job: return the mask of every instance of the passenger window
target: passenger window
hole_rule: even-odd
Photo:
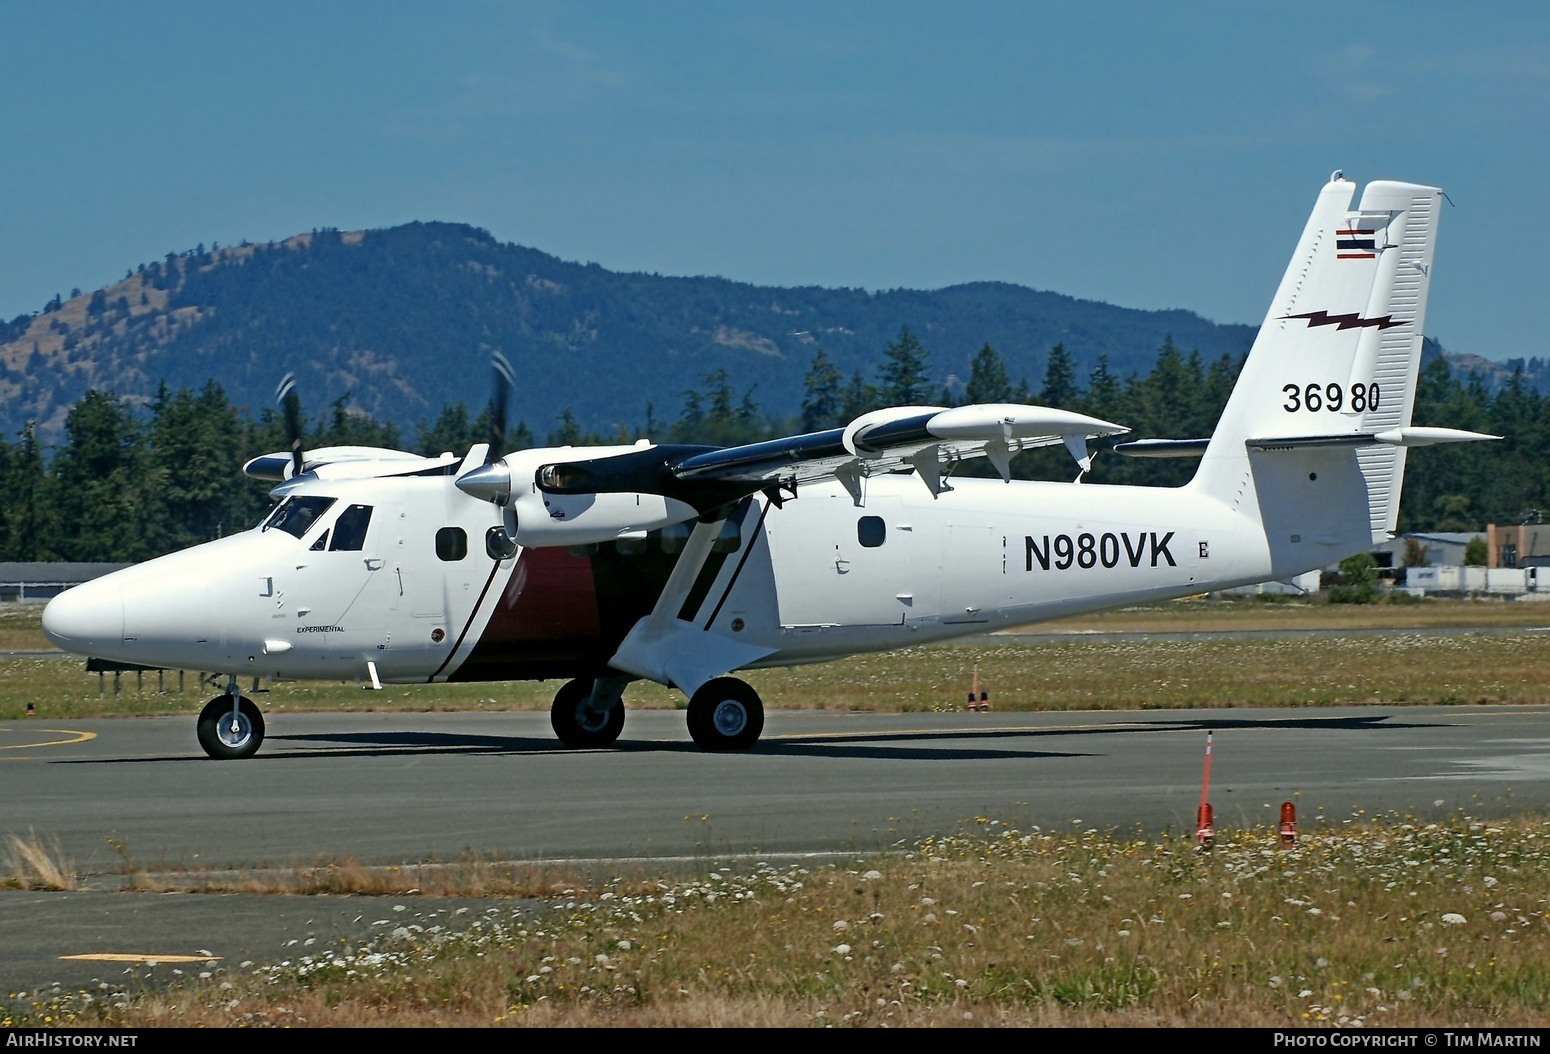
[[[724,521],[719,533],[711,547],[713,553],[731,553],[740,550],[742,540],[740,520],[735,517]]]
[[[886,536],[886,528],[884,520],[877,516],[863,516],[858,521],[858,542],[864,547],[879,547],[884,544]]]
[[[443,527],[437,531],[435,540],[436,554],[440,560],[449,562],[460,561],[467,555],[467,536],[463,529],[456,527]]]
[[[686,523],[675,523],[662,528],[660,532],[660,544],[662,552],[669,555],[677,554],[682,551],[690,535],[690,526]]]
[[[363,549],[373,508],[369,505],[353,504],[340,514],[333,530],[333,540],[329,547],[331,551],[359,551]]]

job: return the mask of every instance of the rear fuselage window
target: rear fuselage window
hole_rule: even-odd
[[[330,546],[330,551],[359,551],[363,549],[372,513],[372,505],[352,504],[340,514],[333,530],[333,537]]]
[[[450,562],[462,560],[467,554],[467,537],[465,531],[458,527],[443,527],[437,531],[435,542],[437,555],[440,560]]]
[[[877,516],[863,516],[858,521],[858,542],[864,547],[878,547],[884,544],[886,536],[886,528],[884,520]]]
[[[643,535],[638,537],[621,537],[615,540],[614,545],[616,550],[621,556],[632,556],[646,552],[648,541],[647,536]]]
[[[690,526],[685,523],[678,523],[668,525],[659,531],[661,552],[671,555],[682,551],[690,535]]]
[[[724,554],[738,551],[742,544],[742,525],[740,516],[726,519],[711,547],[711,552]]]

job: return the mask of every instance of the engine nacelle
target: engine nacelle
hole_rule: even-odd
[[[461,476],[456,484],[467,493],[502,507],[508,535],[522,547],[573,546],[639,537],[648,531],[693,519],[698,514],[692,505],[651,492],[615,491],[556,493],[540,489],[537,478],[540,467],[639,451],[639,447],[591,448],[531,449],[510,454],[506,458]]]
[[[565,546],[604,542],[622,538],[638,537],[651,530],[692,519],[697,515],[695,509],[687,504],[655,494],[639,493],[614,493],[579,495],[546,494],[530,483],[515,495],[508,510],[516,515],[515,540],[524,547]]]

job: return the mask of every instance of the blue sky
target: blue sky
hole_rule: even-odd
[[[371,228],[429,219],[471,222],[501,239],[618,270],[717,275],[761,284],[927,288],[995,279],[1138,308],[1189,308],[1217,321],[1259,323],[1318,188],[1335,167],[1361,182],[1382,177],[1442,185],[1457,207],[1445,210],[1428,329],[1451,350],[1498,358],[1546,355],[1538,311],[1548,269],[1531,246],[1550,243],[1550,5],[1407,3],[587,3],[50,3],[0,0],[0,317],[37,310],[55,293],[106,285],[134,266],[196,245],[277,239],[316,227]]]

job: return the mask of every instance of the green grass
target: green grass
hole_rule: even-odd
[[[814,1027],[1086,1025],[1547,1027],[1550,1017],[1550,818],[1526,815],[1506,822],[1358,816],[1308,833],[1288,852],[1269,829],[1226,833],[1204,854],[1187,838],[1012,830],[991,817],[966,820],[961,833],[909,843],[845,867],[714,867],[695,878],[528,873],[478,862],[371,869],[343,860],[273,881],[242,875],[209,889],[403,896],[371,941],[301,949],[285,962],[191,969],[169,988],[126,982],[90,993],[15,993],[0,1005],[0,1026],[491,1026]],[[1139,632],[1273,628],[1391,629],[1380,636],[1295,640],[967,642],[749,675],[771,707],[924,710],[961,706],[975,667],[997,710],[1449,702],[1545,703],[1550,634],[1510,630],[1541,625],[1539,604],[1447,603],[1337,610],[1329,605],[1210,601],[1163,605],[1086,619],[1069,628]],[[15,718],[29,698],[51,717],[193,712],[207,692],[135,691],[132,675],[103,699],[78,661],[9,659],[0,670],[0,718]],[[547,708],[555,684],[396,687],[368,694],[355,685],[279,685],[262,700],[267,710]],[[12,846],[12,886],[69,885],[69,866],[36,837]],[[460,915],[420,909],[413,897],[419,894],[544,897],[547,911],[517,907]],[[681,706],[677,693],[633,687],[630,706]],[[1492,634],[1424,635],[1413,630],[1445,624],[1508,629]],[[26,639],[27,626],[0,622],[11,639]],[[160,888],[200,888],[159,875]]]
[[[1550,666],[1550,634],[1534,631],[1550,620],[1550,606],[1533,603],[1445,601],[1356,607],[1304,602],[1273,604],[1239,600],[1175,602],[1039,627],[1072,634],[1053,642],[1002,636],[847,658],[834,663],[746,673],[769,709],[833,709],[906,712],[961,707],[978,668],[980,684],[997,710],[1056,710],[1465,703],[1545,703],[1550,697],[1542,672]],[[55,719],[196,712],[220,687],[198,685],[196,672],[189,672],[179,695],[176,672],[121,675],[115,695],[114,678],[87,674],[80,659],[0,659],[0,720],[17,719],[31,701],[39,715]],[[377,693],[348,682],[288,682],[276,684],[258,700],[265,711],[487,711],[548,709],[560,681],[391,686]],[[1135,633],[1294,629],[1367,630],[1386,627],[1382,635],[1279,640],[1213,638],[1185,641],[1094,641],[1082,635],[1087,631]],[[675,708],[685,704],[681,693],[639,682],[625,693],[631,708]],[[1441,626],[1465,626],[1492,632],[1436,635],[1418,631]],[[9,612],[12,637],[26,637],[26,621]]]

